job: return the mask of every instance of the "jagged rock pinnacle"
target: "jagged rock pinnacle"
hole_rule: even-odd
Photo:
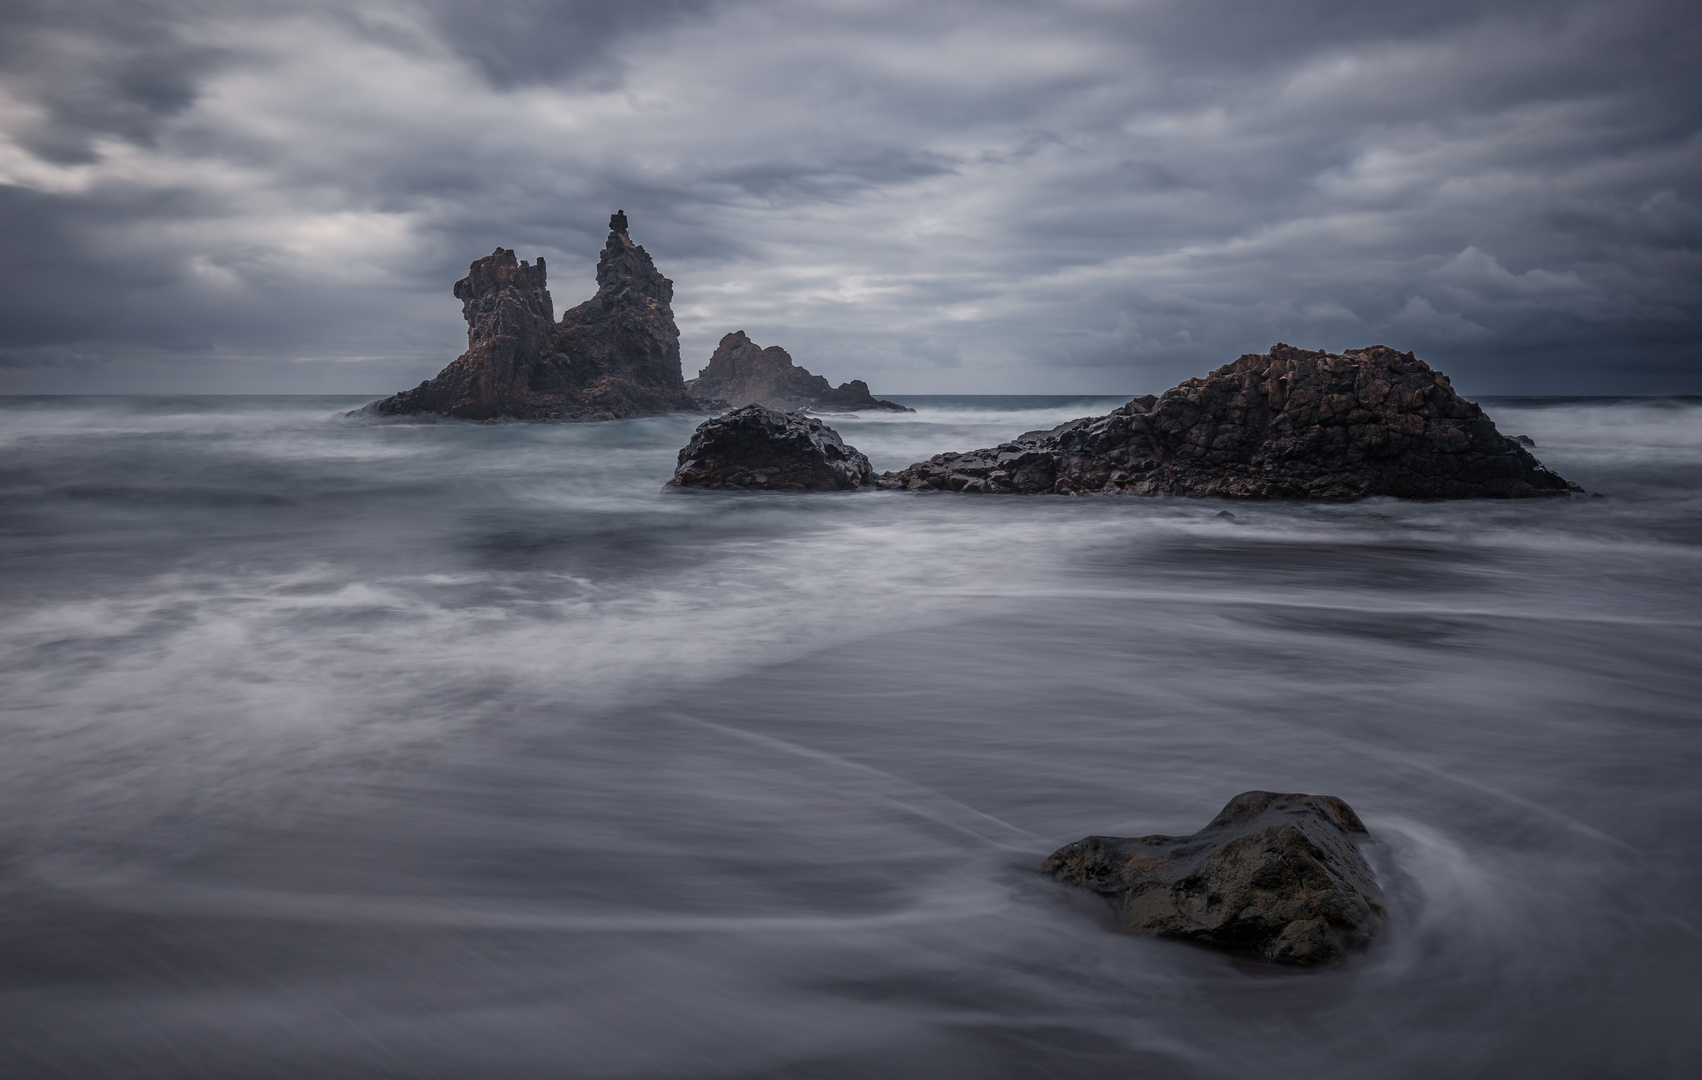
[[[659,272],[645,250],[631,241],[625,212],[617,211],[610,219],[611,231],[598,261],[596,294],[555,321],[542,257],[533,266],[516,260],[514,251],[501,248],[470,266],[468,275],[453,286],[468,324],[468,349],[434,379],[367,407],[378,414],[434,413],[472,419],[608,419],[697,409],[682,380],[676,325],[671,310],[672,282]]]

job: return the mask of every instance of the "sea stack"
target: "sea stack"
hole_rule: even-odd
[[[1376,496],[1420,498],[1519,498],[1564,495],[1582,490],[1541,465],[1518,440],[1502,435],[1479,406],[1458,396],[1446,377],[1409,353],[1378,345],[1337,354],[1303,350],[1279,343],[1266,354],[1252,354],[1159,395],[1137,398],[1104,416],[1080,419],[1047,431],[1032,431],[992,449],[942,454],[877,479],[881,488],[1022,494],[1127,494],[1270,499],[1349,499]]]
[[[781,410],[812,408],[846,411],[866,410],[915,411],[893,402],[874,398],[865,382],[856,379],[832,388],[827,379],[795,364],[786,350],[778,346],[760,347],[741,330],[724,335],[706,367],[686,385],[693,395],[702,401],[722,400],[734,406],[758,404]]]
[[[671,309],[672,281],[661,275],[644,249],[631,241],[625,212],[616,211],[596,269],[597,293],[555,322],[543,259],[517,262],[514,250],[500,248],[470,265],[469,274],[453,286],[468,324],[468,349],[433,379],[368,406],[370,412],[386,415],[429,413],[470,419],[601,420],[696,410],[682,378],[677,330]]]

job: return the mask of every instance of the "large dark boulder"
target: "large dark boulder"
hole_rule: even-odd
[[[1357,844],[1369,835],[1353,809],[1336,797],[1250,791],[1237,796],[1201,831],[1185,838],[1157,835],[1134,838],[1091,836],[1058,850],[1042,864],[1042,872],[1066,883],[1088,887],[1109,899],[1124,933],[1184,939],[1256,956],[1275,963],[1309,965],[1333,962],[1369,944],[1386,919],[1379,886]]]
[[[659,273],[645,250],[631,241],[624,212],[615,213],[597,268],[598,293],[555,322],[542,257],[533,265],[516,260],[514,250],[500,249],[471,265],[468,276],[454,285],[468,325],[468,349],[433,379],[366,407],[371,412],[386,415],[429,413],[473,419],[609,419],[698,409],[682,380],[677,330],[671,310],[672,282]]]
[[[742,330],[724,335],[706,367],[685,386],[700,400],[722,399],[735,405],[756,403],[783,410],[815,408],[849,411],[874,409],[901,412],[914,411],[893,402],[874,398],[863,380],[852,380],[835,388],[825,378],[795,364],[789,354],[780,346],[759,347]]]
[[[702,423],[680,455],[671,486],[796,491],[852,490],[867,483],[873,474],[868,458],[843,442],[839,435],[816,418],[794,412],[780,412],[761,405],[749,405]]]
[[[942,454],[879,478],[880,487],[982,493],[1114,493],[1244,498],[1346,499],[1380,495],[1421,498],[1516,498],[1567,494],[1581,489],[1541,465],[1519,441],[1500,434],[1479,406],[1458,396],[1446,378],[1412,355],[1378,345],[1337,355],[1277,345],[1264,355],[1249,354],[1201,379],[1191,379],[1157,397],[1140,397],[1102,417],[1087,418],[1023,435],[992,449]]]

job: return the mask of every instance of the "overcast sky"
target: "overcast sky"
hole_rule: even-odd
[[[1469,393],[1702,393],[1702,20],[1687,2],[1095,2],[581,0],[382,0],[373,3],[5,0],[0,22],[0,392],[390,392],[431,376],[466,346],[452,282],[497,245],[547,259],[557,313],[589,296],[608,214],[618,206],[674,287],[687,378],[703,365],[721,334],[739,328],[834,380],[864,377],[877,393],[1138,393],[1162,389],[1277,341],[1332,350],[1377,343],[1415,350]]]

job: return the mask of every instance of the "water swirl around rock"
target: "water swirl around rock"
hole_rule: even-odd
[[[1133,838],[1090,836],[1060,849],[1044,862],[1041,871],[1069,884],[1085,886],[1112,901],[1121,931],[1134,935],[1170,937],[1252,954],[1272,962],[1305,966],[1335,962],[1368,945],[1385,921],[1385,906],[1374,874],[1357,846],[1370,835],[1348,804],[1335,797],[1250,791],[1234,797],[1204,829],[1187,837],[1155,835]]]

